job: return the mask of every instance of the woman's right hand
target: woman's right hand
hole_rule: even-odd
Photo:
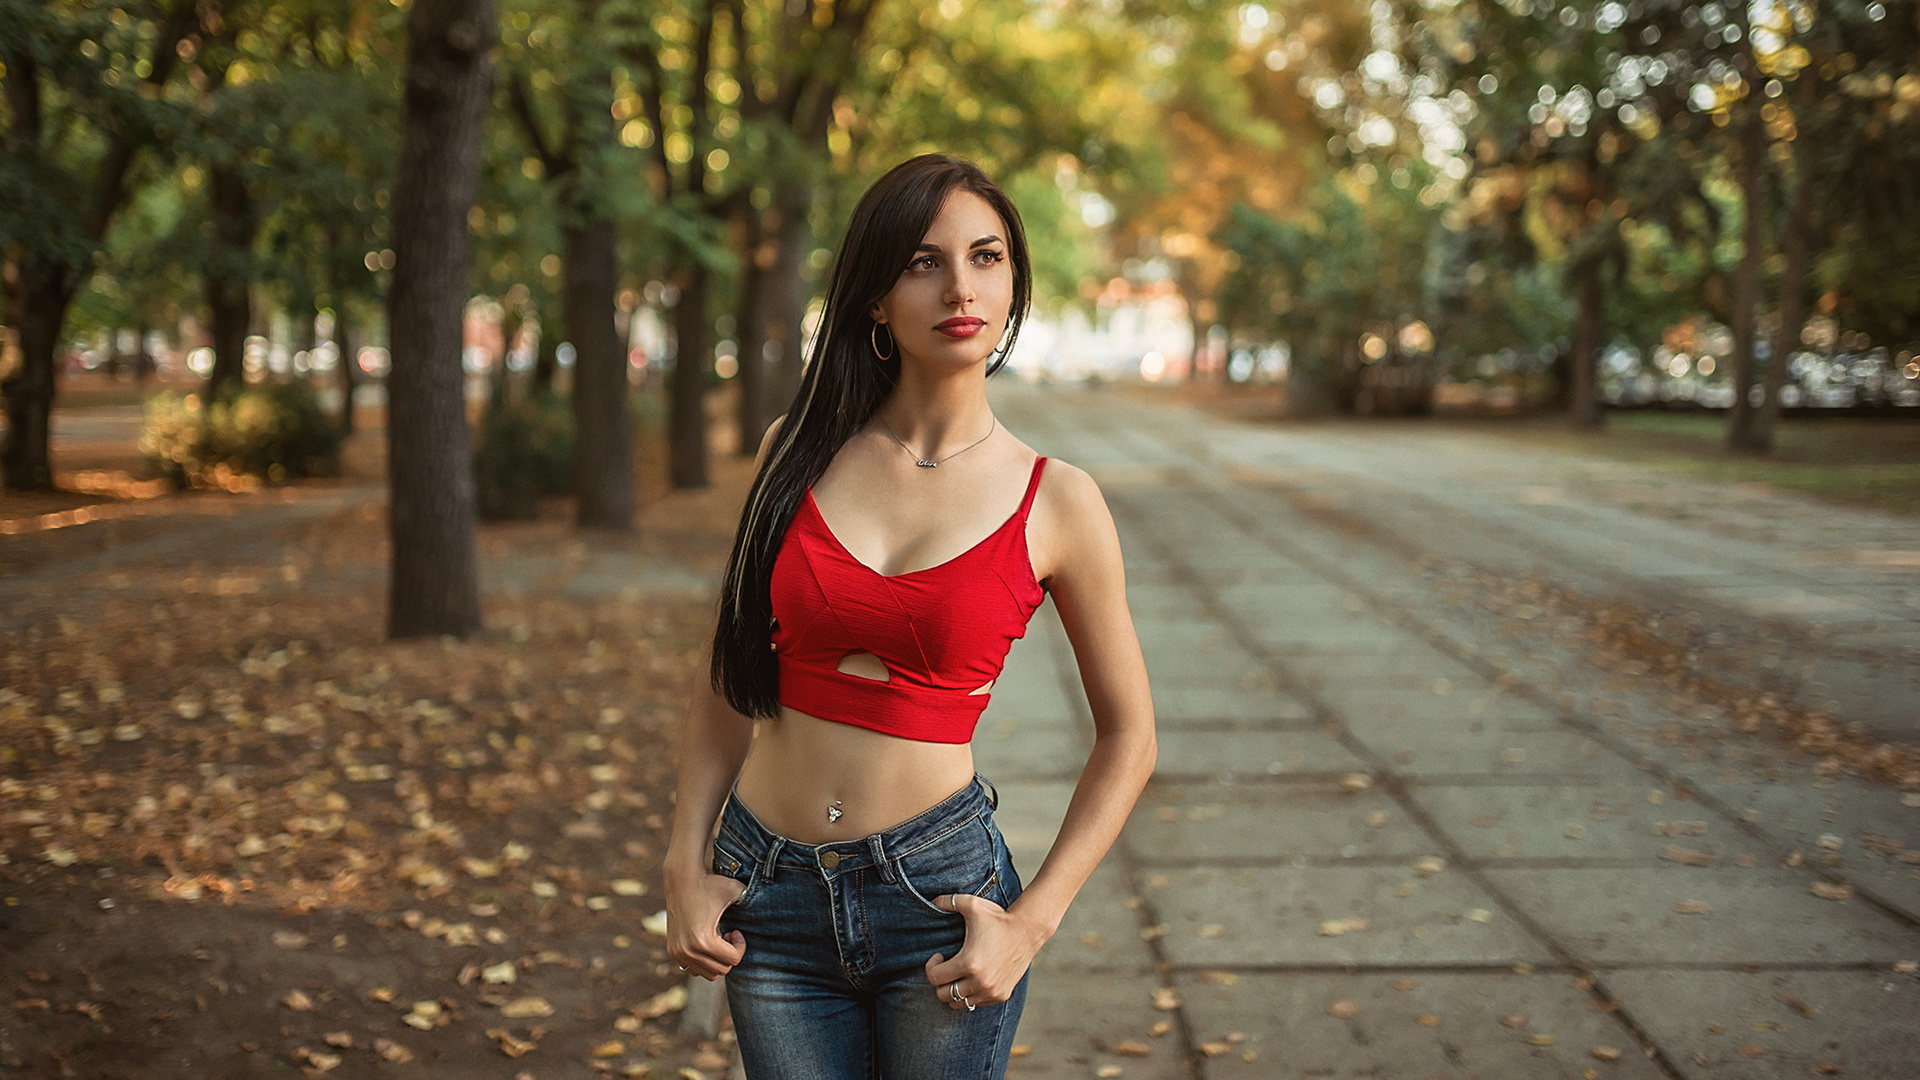
[[[683,970],[709,980],[722,976],[745,957],[745,937],[737,930],[722,937],[717,924],[723,912],[745,893],[745,885],[731,878],[702,870],[682,880],[668,879],[667,884],[667,946],[670,957]]]

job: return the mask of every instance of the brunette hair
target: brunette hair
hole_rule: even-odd
[[[773,620],[770,586],[774,564],[789,524],[803,496],[850,437],[865,425],[891,392],[899,376],[899,349],[883,360],[873,351],[871,307],[893,289],[950,194],[961,189],[983,198],[1003,221],[1014,286],[1004,346],[987,370],[989,376],[1003,367],[1026,315],[1031,296],[1031,264],[1021,219],[1009,198],[973,163],[945,155],[927,154],[900,163],[872,185],[856,204],[835,260],[810,358],[794,398],[748,494],[723,583],[710,668],[711,683],[740,714],[769,719],[779,712],[778,661],[770,646]]]

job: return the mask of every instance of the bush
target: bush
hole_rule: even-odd
[[[480,517],[485,520],[528,519],[538,517],[538,499],[543,496],[571,491],[571,461],[574,439],[573,417],[567,401],[549,392],[537,393],[522,401],[508,402],[501,391],[495,390],[484,416],[474,463]]]
[[[260,481],[277,484],[302,477],[337,474],[344,431],[320,406],[315,390],[303,381],[250,387],[222,394],[205,403],[199,395],[161,395],[148,399],[140,448],[166,478],[181,487],[238,489]]]

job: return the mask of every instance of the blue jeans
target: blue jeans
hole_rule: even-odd
[[[746,957],[727,976],[726,988],[748,1080],[997,1080],[1004,1075],[1028,984],[1024,976],[1009,1001],[968,1011],[952,1009],[927,980],[924,964],[936,952],[950,959],[964,945],[964,919],[932,905],[937,895],[970,893],[1010,906],[1022,888],[992,814],[998,797],[979,779],[906,822],[862,839],[810,846],[773,834],[733,797],[722,810],[712,869],[744,883],[746,892],[722,915],[720,932],[742,931]]]

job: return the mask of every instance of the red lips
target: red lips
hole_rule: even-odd
[[[952,338],[963,339],[973,337],[986,325],[986,321],[978,317],[968,316],[956,316],[936,325],[934,329]]]

